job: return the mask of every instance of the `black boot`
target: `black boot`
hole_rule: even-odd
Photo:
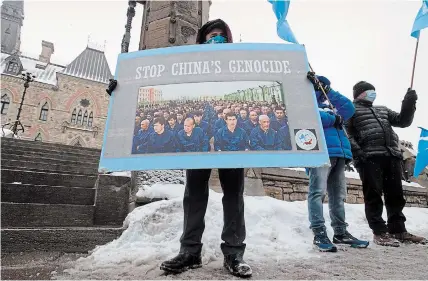
[[[224,261],[224,267],[229,270],[230,273],[238,277],[245,278],[251,277],[252,273],[252,269],[251,268],[243,259],[242,255],[237,254],[239,255],[231,255],[225,256]]]
[[[161,264],[160,269],[171,273],[181,273],[190,269],[193,269],[202,267],[201,255],[195,256],[188,253],[179,253],[177,256],[171,259],[166,261]]]

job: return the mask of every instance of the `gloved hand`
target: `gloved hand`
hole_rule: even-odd
[[[335,119],[334,127],[338,129],[342,129],[343,127],[344,120],[343,119],[341,116],[336,114],[335,116],[336,120]]]
[[[414,90],[410,88],[409,88],[404,98],[406,100],[415,101],[419,98],[418,97],[415,90]]]
[[[117,80],[111,79],[108,80],[110,81],[107,89],[106,90],[107,93],[111,96],[112,91],[113,92],[117,85]]]
[[[322,91],[321,88],[321,87],[323,88],[325,93],[327,94],[330,90],[330,85],[328,85],[319,79],[315,74],[315,72],[308,71],[310,72],[307,73],[307,77],[313,85],[316,92],[317,91]]]

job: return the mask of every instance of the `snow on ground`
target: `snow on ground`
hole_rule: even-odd
[[[151,186],[146,186],[144,193],[138,195],[161,198],[166,197],[170,199],[156,202],[137,208],[126,218],[124,225],[128,227],[119,238],[105,245],[97,247],[90,256],[78,260],[74,263],[61,275],[57,275],[56,279],[151,279],[160,278],[159,267],[161,262],[176,255],[179,250],[179,241],[182,231],[183,216],[182,205],[183,185],[173,184],[158,184]],[[264,270],[268,271],[286,265],[300,266],[299,263],[319,266],[319,259],[323,254],[312,250],[312,242],[313,236],[308,226],[307,201],[287,202],[268,197],[245,197],[245,212],[247,231],[247,248],[244,258],[260,269],[258,274]],[[220,248],[221,241],[220,237],[223,223],[221,194],[210,191],[210,198],[206,216],[206,228],[203,237],[203,263],[214,271],[221,267],[222,255]],[[347,204],[346,208],[349,231],[357,237],[372,240],[372,235],[365,219],[363,205]],[[409,231],[428,236],[428,208],[405,208],[405,214],[407,218],[407,227]],[[374,254],[383,255],[386,251],[390,251],[375,245],[370,247],[375,249]],[[202,279],[218,279],[229,278],[225,276],[198,276]],[[330,224],[327,205],[324,210],[326,225]],[[263,279],[273,277],[267,273],[259,276]],[[332,232],[329,226],[328,233],[332,237]],[[373,260],[380,258],[371,256]],[[185,279],[193,275],[186,275]]]

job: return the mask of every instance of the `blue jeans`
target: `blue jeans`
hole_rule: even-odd
[[[340,235],[344,234],[348,225],[345,221],[345,213],[344,202],[346,199],[347,191],[345,175],[345,158],[330,158],[331,167],[308,168],[309,182],[308,205],[310,227],[313,231],[315,233],[326,230],[324,217],[323,214],[323,201],[327,190],[328,196],[329,212],[331,220],[331,224],[335,235]]]

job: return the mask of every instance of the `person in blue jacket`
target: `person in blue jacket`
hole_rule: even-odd
[[[195,120],[191,118],[187,118],[184,122],[184,129],[178,132],[177,139],[177,148],[178,146],[177,152],[209,152],[209,146],[208,141],[202,129],[198,127],[195,127]]]
[[[277,136],[279,140],[280,144],[281,150],[290,150],[292,149],[290,133],[288,124],[279,129],[277,133]]]
[[[248,119],[248,115],[246,110],[243,108],[241,108],[239,112],[238,121],[238,127],[239,127],[245,130],[245,123]]]
[[[176,139],[173,133],[165,128],[165,119],[162,117],[156,117],[153,122],[154,132],[149,136],[148,145],[148,153],[169,153],[176,152],[177,149],[176,144]]]
[[[270,122],[270,118],[266,115],[259,115],[259,123],[260,125],[253,129],[250,136],[250,146],[251,150],[255,150],[259,151],[264,150],[281,150],[281,145],[280,140],[277,135],[277,132],[270,128],[269,129]]]
[[[193,116],[195,123],[195,127],[197,127],[201,128],[207,139],[208,142],[211,137],[212,135],[211,136],[212,132],[209,123],[206,123],[208,122],[202,120],[203,118],[203,114],[201,111],[197,111],[195,112],[194,112]]]
[[[288,126],[288,118],[286,117],[284,109],[281,107],[276,107],[275,110],[275,117],[271,120],[270,127],[271,128],[276,131],[278,131],[281,127]]]
[[[235,114],[230,111],[226,114],[226,124],[223,128],[219,129],[214,137],[214,151],[242,151],[249,150],[249,139],[244,129],[237,127],[237,119]]]
[[[323,76],[316,76],[314,72],[308,72],[307,77],[314,86],[326,142],[330,159],[331,167],[326,167],[308,168],[309,178],[308,206],[310,226],[314,234],[313,244],[321,251],[326,252],[337,252],[337,247],[332,243],[341,244],[346,244],[356,247],[366,248],[370,242],[360,240],[352,236],[347,230],[348,225],[345,220],[345,208],[344,203],[346,199],[347,191],[345,173],[345,165],[352,160],[351,146],[343,127],[344,122],[352,117],[355,111],[355,108],[351,100],[330,88],[331,82]],[[331,223],[334,232],[333,243],[327,236],[323,211],[323,200],[327,190],[328,196],[328,200]],[[322,89],[326,93],[334,109],[330,109]]]
[[[165,127],[173,133],[175,137],[180,130],[180,128],[177,124],[176,114],[172,114],[166,119],[168,123]]]
[[[142,154],[147,153],[148,146],[147,145],[150,134],[154,132],[152,127],[150,125],[150,121],[148,120],[142,120],[140,128],[141,128],[138,132],[134,137],[133,144],[133,149],[132,153],[135,154]]]
[[[258,122],[258,115],[256,111],[250,111],[248,120],[244,123],[244,128],[248,136],[249,135],[250,135],[253,129],[257,127],[259,123]]]
[[[214,127],[212,131],[212,135],[215,136],[218,131],[219,130],[227,125],[225,120],[227,114],[230,113],[231,113],[231,109],[227,108],[223,110],[223,113],[222,118],[220,118],[215,122]]]
[[[182,111],[178,111],[176,114],[177,121],[176,126],[177,126],[177,130],[179,131],[183,129],[184,129],[184,116]]]

